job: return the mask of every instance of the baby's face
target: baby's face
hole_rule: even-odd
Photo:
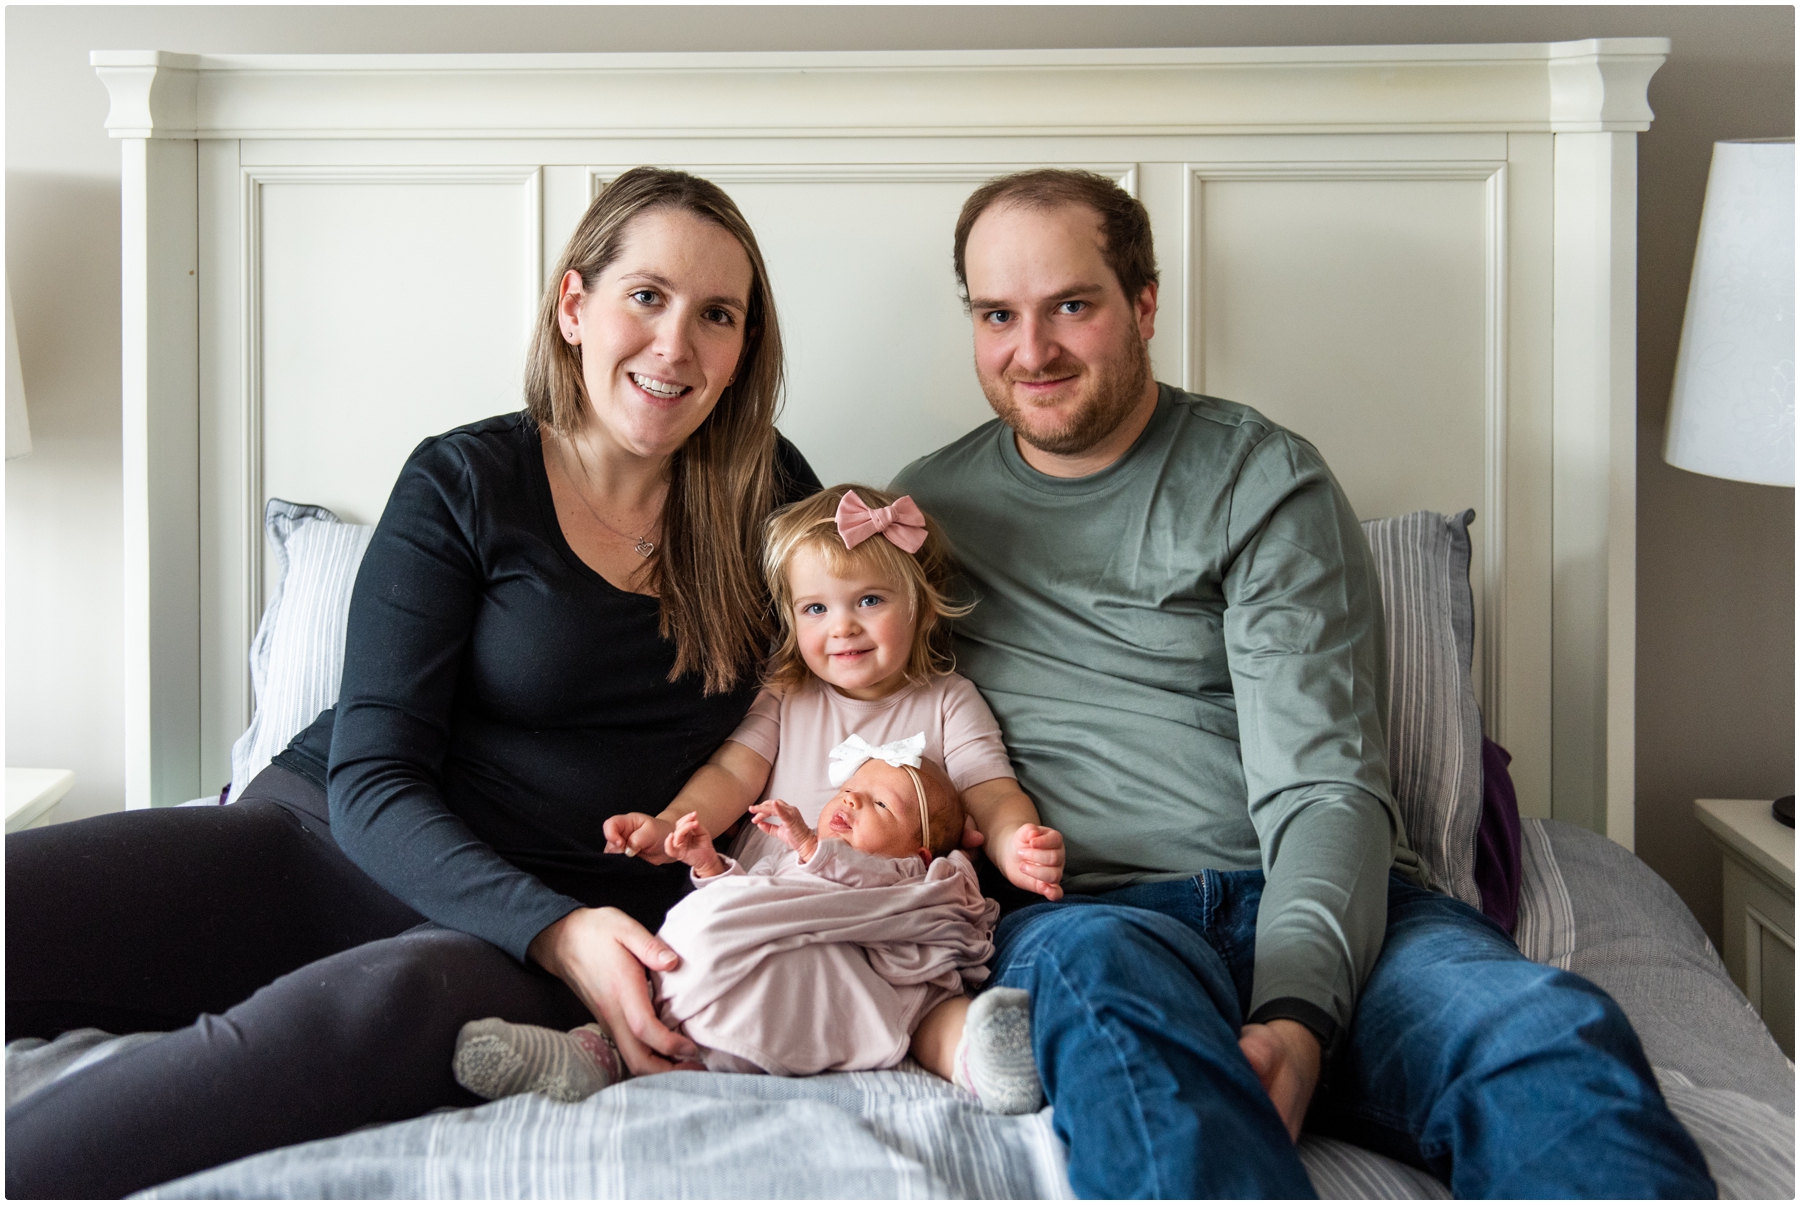
[[[905,770],[875,759],[864,763],[821,811],[817,829],[818,837],[844,840],[859,851],[880,856],[903,857],[917,854],[921,848],[919,803],[913,782]]]

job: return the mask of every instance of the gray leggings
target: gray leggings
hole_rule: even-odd
[[[6,1193],[13,1198],[117,1197],[256,1152],[479,1100],[456,1085],[449,1068],[455,1035],[465,1021],[491,1015],[563,1029],[590,1019],[566,985],[481,939],[426,922],[348,861],[328,835],[322,792],[300,775],[272,766],[232,806],[130,811],[6,836],[6,1037],[52,1037],[67,1029],[168,1030],[167,1036],[87,1068],[16,1103],[6,1114]]]

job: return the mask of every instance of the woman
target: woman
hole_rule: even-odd
[[[230,808],[124,813],[8,837],[8,1040],[85,1026],[176,1031],[34,1094],[7,1112],[9,1196],[116,1196],[257,1151],[475,1100],[450,1078],[450,1051],[463,1021],[498,1014],[560,1029],[602,1017],[634,1073],[670,1070],[693,1051],[651,1014],[643,969],[674,958],[649,930],[685,888],[679,870],[601,854],[609,814],[660,808],[745,714],[767,639],[767,602],[755,568],[762,517],[819,486],[803,458],[773,430],[782,349],[766,272],[749,226],[717,186],[680,173],[634,169],[596,198],[564,254],[541,309],[527,374],[527,412],[479,422],[422,443],[402,471],[356,580],[327,794],[278,762]]]

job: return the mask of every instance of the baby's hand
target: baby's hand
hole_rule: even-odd
[[[752,821],[764,832],[776,837],[791,849],[799,853],[803,861],[809,860],[817,845],[816,835],[796,808],[780,800],[769,800],[751,805],[749,811]]]
[[[628,813],[610,817],[604,824],[603,831],[606,841],[604,852],[641,858],[653,864],[666,864],[670,859],[664,852],[665,842],[674,829],[666,822],[643,813]]]
[[[1065,854],[1063,837],[1057,830],[1037,824],[1025,824],[1015,830],[1009,843],[1011,856],[1004,867],[1009,880],[1017,886],[1037,893],[1052,901],[1060,899],[1064,893],[1060,883],[1064,869]]]
[[[713,846],[711,837],[696,813],[689,813],[682,816],[666,839],[665,850],[669,857],[686,863],[701,878],[713,877],[725,870],[724,863]]]

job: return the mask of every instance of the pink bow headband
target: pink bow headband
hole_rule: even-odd
[[[900,497],[891,506],[870,509],[853,490],[847,490],[840,502],[835,515],[837,530],[847,549],[852,549],[862,542],[879,533],[891,543],[909,554],[917,553],[926,540],[927,532],[924,515],[908,495]]]

